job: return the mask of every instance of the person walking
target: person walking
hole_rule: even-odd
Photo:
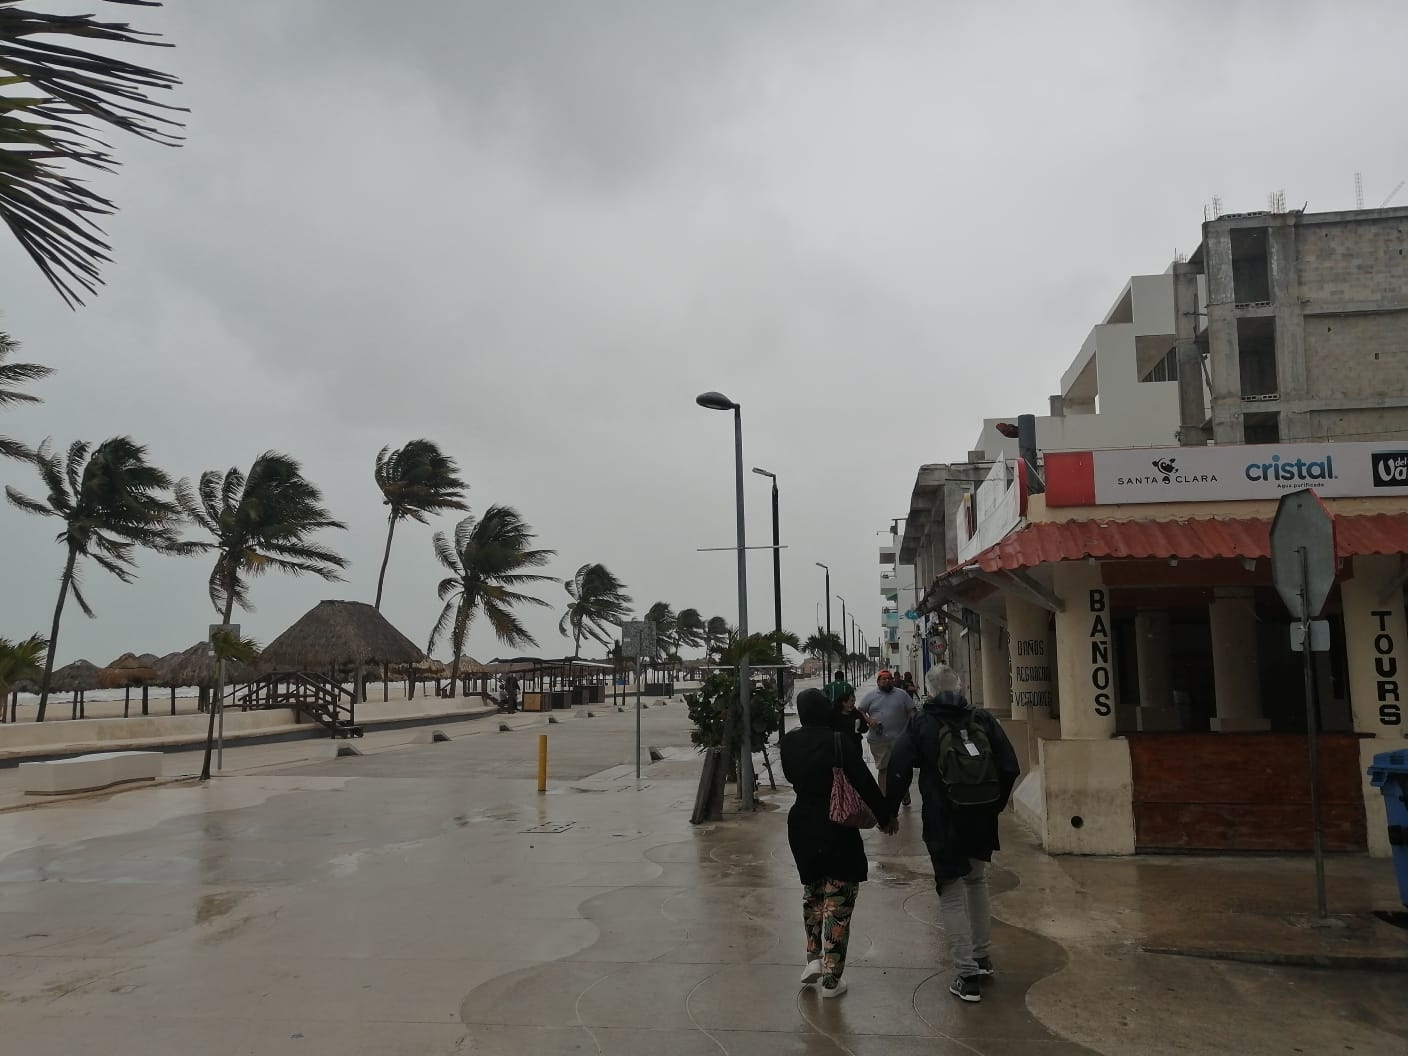
[[[823,691],[810,688],[798,695],[797,709],[800,725],[782,737],[779,747],[784,776],[793,786],[797,797],[788,814],[788,841],[803,889],[802,908],[806,942],[806,963],[801,976],[802,985],[818,985],[822,998],[836,998],[846,992],[847,983],[843,980],[851,920],[861,885],[868,877],[868,863],[860,831],[829,820],[834,766],[840,768],[885,832],[895,832],[894,813],[864,763],[856,741],[834,730],[835,706]]]
[[[877,673],[877,688],[866,695],[857,706],[857,711],[863,715],[868,724],[867,743],[875,764],[877,782],[882,792],[886,792],[887,773],[895,741],[905,729],[917,710],[914,700],[895,684],[893,673],[886,668]],[[904,804],[910,803],[906,797]]]
[[[833,701],[833,728],[853,741],[858,754],[861,753],[862,739],[868,728],[868,724],[864,716],[857,711],[856,693],[853,686],[848,683],[842,683],[839,690],[842,695]],[[824,691],[828,691],[828,697],[832,688],[828,686]]]
[[[946,665],[937,665],[926,674],[927,700],[897,742],[890,763],[888,799],[892,805],[907,791],[915,769],[919,772],[923,833],[940,899],[940,915],[957,973],[948,990],[964,1002],[981,1002],[979,980],[993,976],[989,876],[992,854],[999,849],[998,816],[1007,804],[1020,771],[1015,751],[997,719],[989,711],[972,707],[962,693],[962,684],[956,672]]]

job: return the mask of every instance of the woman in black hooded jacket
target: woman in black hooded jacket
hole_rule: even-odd
[[[845,992],[844,972],[850,922],[861,884],[867,879],[867,860],[860,830],[831,822],[829,815],[833,767],[840,766],[853,787],[871,809],[881,827],[890,830],[895,816],[864,762],[856,739],[835,731],[835,706],[822,690],[809,689],[798,696],[797,711],[801,725],[781,738],[780,753],[783,771],[797,795],[788,817],[788,841],[803,887],[803,909],[807,963],[801,978],[803,985],[820,982],[822,997],[835,997]]]

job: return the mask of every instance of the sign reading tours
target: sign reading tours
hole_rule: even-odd
[[[1263,499],[1278,499],[1287,492],[1311,487],[1321,497],[1408,495],[1408,443],[1400,440],[1381,443],[1350,443],[1338,442],[1097,450],[1088,452],[1051,452],[1046,455],[1047,505],[1065,506]]]

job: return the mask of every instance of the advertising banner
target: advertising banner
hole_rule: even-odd
[[[1359,497],[1408,495],[1408,439],[1371,443],[1307,443],[1095,450],[1088,452],[1053,452],[1046,454],[1047,505],[1062,506],[1274,499],[1297,489],[1310,488],[1323,497]]]

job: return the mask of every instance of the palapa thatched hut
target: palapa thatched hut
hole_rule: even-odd
[[[84,717],[87,691],[100,688],[99,674],[100,668],[88,661],[79,659],[51,673],[49,684],[50,692],[64,692],[72,694],[72,718]]]
[[[199,706],[202,711],[208,706],[210,692],[217,684],[218,662],[209,643],[199,642],[185,650],[170,654],[156,664],[158,675],[156,684],[171,688],[171,712],[175,715],[175,692],[177,688],[194,687],[199,691]],[[253,668],[237,661],[226,660],[225,681],[227,685],[252,681],[258,674]]]
[[[142,712],[145,716],[148,712],[148,688],[158,677],[154,665],[156,657],[149,653],[141,657],[128,651],[98,672],[99,684],[102,688],[125,688],[124,717],[128,717],[130,706],[130,690],[134,685],[143,689]]]
[[[351,668],[355,685],[354,700],[362,700],[366,665],[372,664],[387,665],[417,665],[425,659],[424,653],[370,604],[360,602],[323,600],[271,642],[261,654],[261,666],[271,673],[290,672],[324,674],[335,680],[339,671]]]

